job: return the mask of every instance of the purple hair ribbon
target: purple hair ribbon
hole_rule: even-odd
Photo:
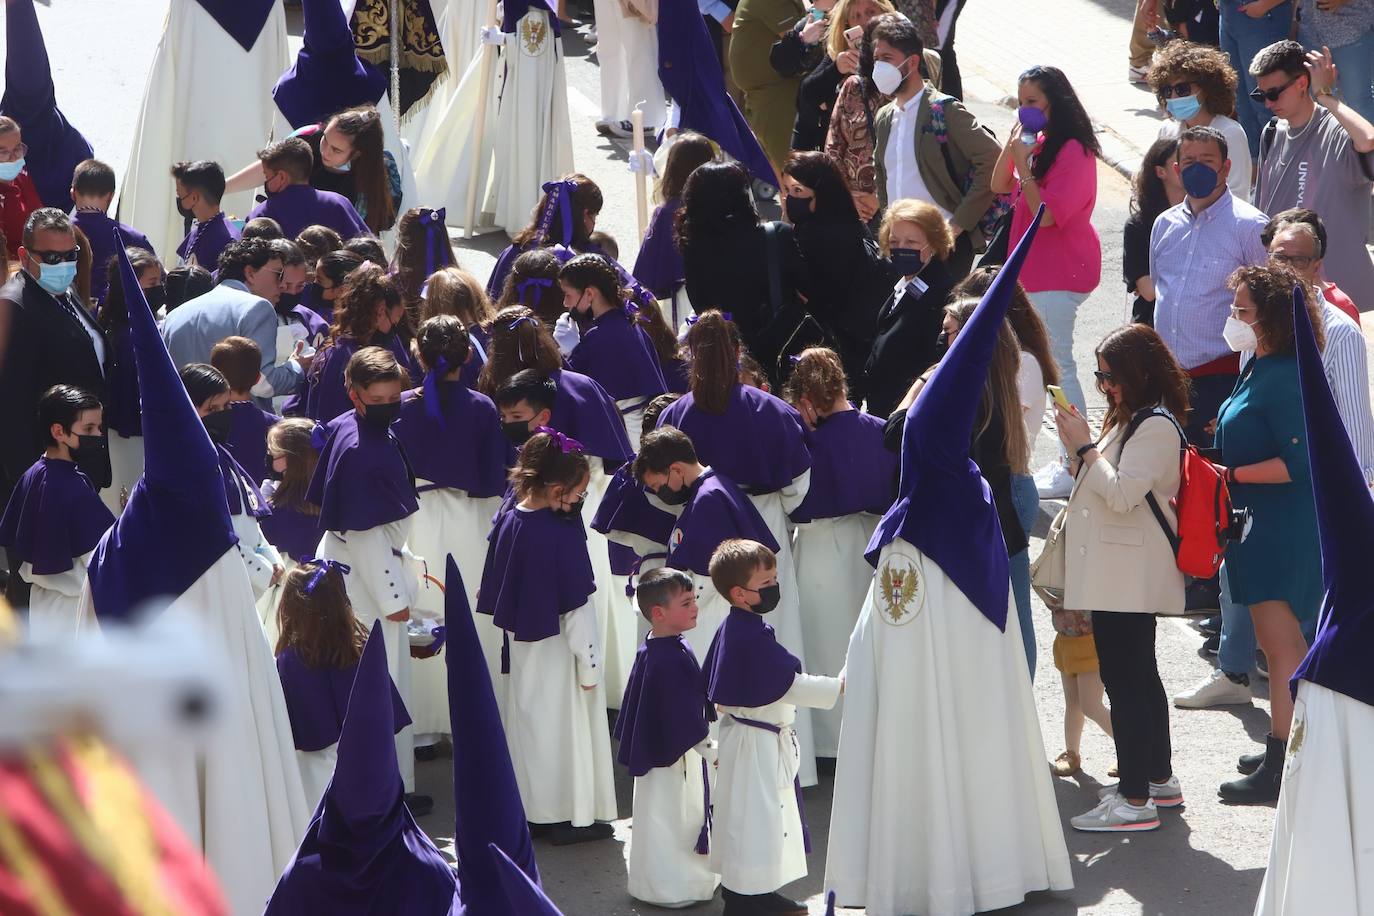
[[[422,385],[426,414],[443,428],[445,424],[440,402],[438,383],[452,370],[445,358],[440,356],[433,367],[425,374]]]
[[[689,326],[695,324],[700,319],[700,315],[687,316],[686,322]],[[721,316],[728,321],[733,321],[733,314],[730,312],[720,312]]]
[[[331,569],[343,576],[351,572],[351,566],[335,560],[320,558],[310,558],[303,561],[301,565],[317,564],[317,568],[312,573],[302,588],[303,593],[310,596],[324,579]]]
[[[547,201],[535,234],[533,247],[542,247],[549,234],[555,214],[561,214],[562,234],[562,243],[567,244],[573,240],[572,194],[579,188],[576,181],[569,179],[546,182],[542,185]]]
[[[528,305],[526,298],[527,293],[531,288],[536,287],[546,289],[551,288],[554,281],[550,278],[531,277],[520,281],[516,284],[517,296],[519,302],[523,305]]]
[[[445,224],[446,216],[446,208],[441,207],[437,209],[422,209],[419,215],[419,222],[426,230],[426,265],[425,274],[426,278],[433,274],[436,260],[434,256],[436,243],[435,237],[436,229],[447,240]]]
[[[582,443],[551,427],[542,426],[537,428],[536,432],[548,435],[552,438],[564,455],[573,452],[584,452],[585,448]]]

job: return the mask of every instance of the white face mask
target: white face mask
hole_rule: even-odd
[[[874,63],[872,78],[876,88],[884,95],[893,95],[902,85],[904,78],[900,68],[886,61],[878,61]]]
[[[1223,337],[1230,348],[1236,352],[1254,352],[1257,348],[1257,336],[1253,326],[1231,315],[1226,321],[1223,332]]]

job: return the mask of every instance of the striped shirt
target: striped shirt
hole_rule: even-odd
[[[1150,274],[1156,286],[1155,327],[1183,368],[1191,370],[1232,353],[1222,335],[1234,295],[1226,286],[1227,278],[1240,266],[1266,264],[1268,255],[1259,237],[1268,219],[1263,213],[1226,191],[1204,211],[1194,215],[1187,199],[1162,213],[1153,224],[1150,243]]]

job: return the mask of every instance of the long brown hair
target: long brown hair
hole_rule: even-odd
[[[308,668],[345,669],[357,663],[368,637],[368,630],[354,615],[341,572],[317,562],[307,562],[286,574],[278,607],[279,635],[275,649],[276,654],[292,648]],[[324,572],[308,594],[305,589],[321,568]]]
[[[388,309],[402,303],[400,288],[379,264],[367,262],[347,274],[333,310],[333,324],[330,330],[331,341],[336,342],[342,337],[350,337],[365,346],[376,332],[377,305],[384,304]]]
[[[563,314],[563,293],[558,283],[561,267],[559,259],[549,249],[537,248],[521,253],[513,263],[496,306],[498,311],[512,306],[528,306],[541,321],[552,324]]]
[[[460,319],[466,328],[484,324],[492,318],[493,311],[484,287],[476,277],[464,269],[456,267],[447,267],[432,274],[426,282],[425,297],[422,303],[421,322],[440,315],[452,315]]]
[[[326,122],[326,129],[331,126],[350,138],[354,151],[351,168],[354,175],[356,191],[363,205],[365,224],[376,234],[392,226],[396,218],[396,207],[391,191],[390,176],[383,157],[384,139],[381,117],[374,106],[365,105],[339,112]]]
[[[1049,335],[1046,325],[1030,301],[1023,287],[1018,281],[1015,286],[1007,316],[1022,350],[1031,354],[1040,366],[1043,382],[1048,385],[1057,385],[1061,377],[1060,370],[1052,354]],[[999,272],[1001,266],[990,266],[977,268],[952,289],[951,296],[954,300],[965,297],[977,299],[984,295]]]
[[[589,473],[588,459],[582,451],[574,450],[564,451],[552,435],[545,433],[535,433],[520,449],[516,464],[512,469],[509,477],[518,500],[540,495],[550,487],[561,486],[569,490],[586,479]]]
[[[1003,431],[1003,456],[1013,472],[1023,474],[1028,472],[1031,457],[1025,424],[1022,419],[1023,412],[1018,381],[1021,347],[1009,320],[1004,320],[999,327],[997,341],[989,369],[983,397],[982,421],[976,432],[980,434],[989,428],[994,414],[1001,416]],[[977,299],[965,299],[946,306],[946,311],[963,327],[978,305]]]
[[[523,369],[535,369],[546,376],[562,367],[561,352],[546,326],[526,307],[516,306],[500,310],[487,327],[490,340],[486,361],[478,377],[477,388],[482,393],[492,397],[504,381]]]
[[[1096,356],[1105,363],[1121,393],[1119,401],[1110,405],[1103,426],[1104,432],[1118,425],[1126,425],[1136,411],[1160,404],[1170,411],[1180,424],[1185,423],[1189,407],[1189,378],[1157,332],[1148,325],[1132,323],[1123,326],[1109,333],[1096,348]],[[1105,384],[1099,380],[1097,384],[1099,392],[1105,394]]]
[[[579,251],[587,249],[590,234],[585,221],[586,214],[599,214],[604,204],[603,192],[592,179],[581,173],[568,173],[558,181],[573,181],[576,185],[570,196],[572,211],[571,217],[572,239],[563,238],[562,215],[558,214],[552,219],[548,235],[540,244],[547,245],[562,244]],[[560,194],[545,192],[531,214],[530,223],[513,237],[512,243],[517,249],[522,248],[534,241],[539,225],[547,207],[555,205],[560,199]]]
[[[422,318],[423,307],[421,293],[430,275],[441,269],[459,265],[445,226],[434,209],[414,207],[401,214],[397,224],[397,245],[395,255],[392,262],[411,323],[417,327]]]
[[[687,181],[693,171],[700,166],[716,159],[716,150],[711,141],[703,135],[694,131],[685,131],[676,135],[669,149],[663,175],[659,187],[659,196],[664,202],[681,197]]]
[[[695,405],[708,414],[723,415],[728,407],[731,390],[739,383],[740,341],[736,326],[717,310],[708,310],[697,317],[688,330],[685,343],[690,354],[689,383]]]
[[[275,423],[267,432],[268,451],[279,453],[286,458],[286,467],[281,480],[267,499],[272,508],[289,508],[309,516],[319,516],[320,507],[308,501],[306,495],[318,461],[318,455],[312,443],[313,422],[305,418],[286,418]]]

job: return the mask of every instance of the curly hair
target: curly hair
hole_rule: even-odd
[[[402,304],[401,292],[396,283],[379,264],[366,263],[346,275],[333,314],[333,324],[330,330],[331,340],[336,341],[342,337],[350,337],[364,344],[371,339],[376,329],[377,305],[383,305],[389,309]]]
[[[1148,73],[1148,82],[1159,101],[1161,111],[1167,107],[1160,94],[1163,87],[1185,80],[1197,86],[1199,99],[1203,109],[1214,115],[1229,115],[1235,108],[1238,77],[1226,54],[1214,47],[1183,41],[1172,41],[1156,52]]]
[[[509,478],[518,499],[522,500],[530,496],[537,495],[554,486],[562,486],[567,492],[589,477],[589,464],[586,455],[580,450],[564,451],[551,435],[540,432],[531,437],[521,448]]]
[[[846,378],[842,362],[834,351],[820,346],[804,350],[797,358],[793,370],[784,387],[785,400],[797,407],[803,397],[819,410],[828,410],[835,401],[847,395]]]
[[[491,398],[503,382],[523,369],[535,369],[546,376],[562,367],[562,355],[548,328],[527,307],[515,306],[500,310],[486,327],[489,335],[487,358],[477,380],[477,390]]]
[[[1296,352],[1293,311],[1293,291],[1299,288],[1311,323],[1319,350],[1324,349],[1325,339],[1320,309],[1309,288],[1298,274],[1289,267],[1270,264],[1261,266],[1242,266],[1231,274],[1227,281],[1228,288],[1239,291],[1243,285],[1255,309],[1255,331],[1270,353],[1290,355]]]

